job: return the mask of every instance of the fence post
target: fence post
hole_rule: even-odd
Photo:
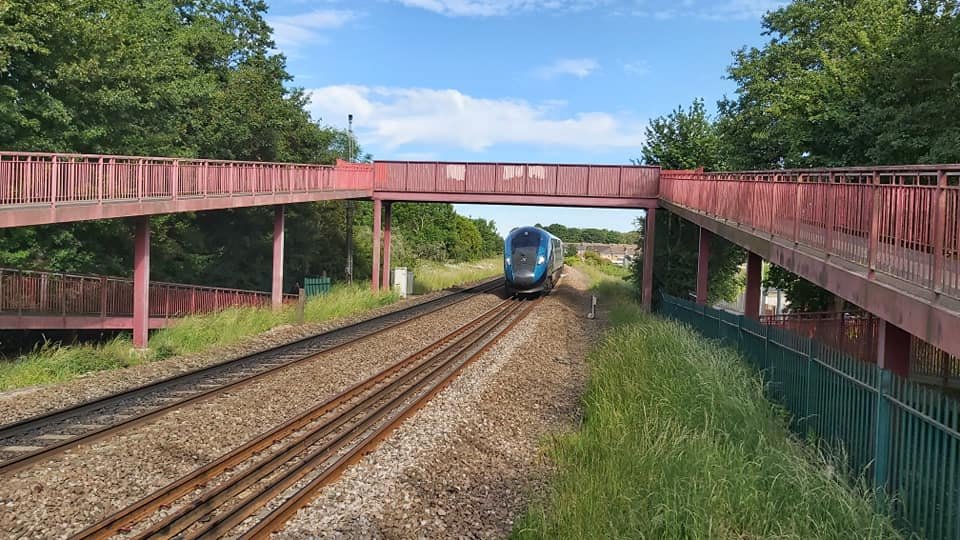
[[[301,287],[298,290],[298,294],[296,314],[296,318],[297,324],[304,324],[304,318],[305,306],[306,298],[305,289]]]
[[[802,412],[803,427],[805,431],[809,431],[810,417],[810,408],[812,401],[812,371],[814,363],[812,340],[807,340],[807,353],[806,357],[804,389]]]
[[[875,419],[874,462],[873,481],[875,489],[881,489],[885,494],[888,489],[889,458],[891,427],[891,406],[886,397],[890,392],[892,380],[892,374],[889,370],[880,368],[879,373],[877,391],[877,405]]]

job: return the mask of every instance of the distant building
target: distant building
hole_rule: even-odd
[[[637,245],[633,244],[610,244],[588,243],[569,243],[567,244],[576,248],[578,257],[583,257],[586,252],[592,252],[597,253],[600,257],[609,261],[616,265],[627,266],[631,263],[633,259],[639,255],[639,249]]]

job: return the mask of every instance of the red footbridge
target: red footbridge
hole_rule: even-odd
[[[78,327],[78,316],[94,327],[132,327],[136,345],[145,346],[148,329],[176,316],[225,305],[219,300],[202,300],[202,308],[186,307],[185,292],[160,292],[174,285],[149,284],[150,215],[257,206],[275,206],[272,305],[282,304],[284,205],[324,200],[365,199],[374,202],[373,288],[389,287],[391,203],[400,201],[643,209],[646,216],[645,256],[654,253],[655,211],[669,211],[701,227],[697,299],[705,304],[711,240],[716,234],[748,250],[746,315],[755,319],[760,315],[761,263],[765,259],[793,272],[866,310],[876,318],[877,364],[900,374],[908,374],[911,343],[917,340],[949,355],[960,356],[960,271],[960,165],[939,165],[732,172],[672,171],[649,166],[379,161],[369,164],[339,162],[334,166],[121,156],[0,152],[0,228],[125,217],[136,221],[134,280],[113,286],[110,278],[82,277],[84,287],[77,300],[50,305],[34,299],[40,286],[1,293],[0,320],[5,328]],[[648,306],[652,297],[652,265],[645,265],[643,299]],[[267,302],[265,292],[255,302]]]

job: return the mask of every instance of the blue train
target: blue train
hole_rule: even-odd
[[[563,243],[559,238],[540,228],[527,226],[514,229],[505,238],[504,261],[504,271],[507,293],[512,294],[519,293],[524,294],[550,291],[560,279],[563,265]]]

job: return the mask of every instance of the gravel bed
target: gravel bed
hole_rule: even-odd
[[[545,437],[575,429],[580,423],[580,404],[587,373],[584,356],[601,331],[603,322],[584,317],[589,309],[588,279],[575,269],[569,269],[560,287],[502,341],[472,365],[432,402],[398,428],[387,441],[320,493],[310,505],[299,512],[275,538],[501,538],[509,535],[514,521],[534,499],[543,495],[551,468],[538,447]]]
[[[35,538],[57,538],[69,535],[243,444],[254,436],[282,423],[296,414],[426,345],[500,302],[497,296],[485,294],[421,319],[413,332],[409,327],[389,331],[374,339],[352,345],[260,380],[213,400],[176,410],[154,422],[89,445],[79,447],[56,459],[4,477],[0,487],[0,537]]]
[[[443,291],[405,299],[392,304],[349,317],[318,323],[310,323],[302,325],[284,325],[246,339],[235,344],[198,353],[176,357],[122,369],[88,373],[70,381],[56,384],[17,389],[0,393],[0,425],[74,405],[107,395],[217,363],[237,358],[272,348],[280,345],[390,313],[449,294]]]

